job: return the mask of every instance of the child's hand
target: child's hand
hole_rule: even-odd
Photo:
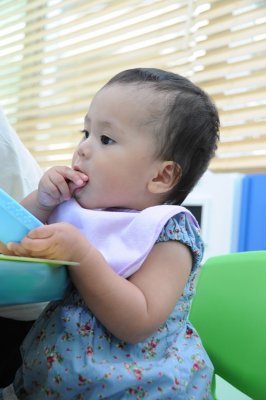
[[[75,189],[79,187],[85,186],[88,180],[88,176],[83,173],[65,166],[57,166],[51,168],[45,173],[40,181],[38,189],[38,201],[41,206],[46,207],[54,207],[59,204],[66,200],[70,199]]]
[[[5,249],[5,254],[20,256],[34,257],[50,259],[54,259],[71,261],[75,261],[79,262],[88,251],[91,245],[81,233],[79,230],[70,224],[64,223],[57,223],[53,224],[47,225],[35,229],[31,231],[24,237],[20,243],[8,243]]]
[[[8,249],[7,245],[0,241],[0,254],[9,255],[13,255],[13,252]]]

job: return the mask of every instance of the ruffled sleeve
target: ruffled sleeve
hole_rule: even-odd
[[[171,240],[178,241],[188,246],[192,254],[193,259],[192,272],[196,271],[200,265],[203,257],[204,245],[201,236],[199,227],[192,223],[190,218],[188,218],[187,214],[182,212],[169,219],[167,223],[164,226],[156,242],[165,242]]]

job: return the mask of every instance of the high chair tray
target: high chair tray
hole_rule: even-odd
[[[38,227],[43,225],[41,221],[40,221],[28,211],[14,199],[5,192],[4,190],[0,189],[0,239],[3,243],[14,242],[18,242],[31,230]]]
[[[37,258],[29,257],[17,256],[5,255],[0,253],[0,261],[11,261],[22,262],[35,263],[37,264],[42,263],[47,264],[51,266],[59,266],[68,265],[75,266],[79,264],[78,262],[75,262],[63,260],[48,259],[42,258]]]

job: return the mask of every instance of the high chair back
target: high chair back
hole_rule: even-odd
[[[197,284],[197,292],[192,304],[190,319],[200,335],[204,346],[214,366],[215,373],[245,394],[255,400],[266,400],[266,394],[266,257],[266,251],[249,251],[251,252],[236,253],[213,257],[207,260],[201,271]]]

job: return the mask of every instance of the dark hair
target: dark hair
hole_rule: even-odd
[[[215,155],[219,138],[219,129],[220,123],[217,109],[208,95],[200,88],[187,79],[177,74],[153,68],[136,68],[123,71],[114,76],[106,85],[107,86],[114,84],[140,84],[142,88],[147,84],[154,90],[165,94],[165,101],[163,105],[159,104],[162,114],[160,115],[159,138],[160,148],[157,155],[164,160],[174,161],[181,167],[181,177],[173,189],[167,193],[166,203],[175,204],[181,204],[206,170],[212,157]]]

